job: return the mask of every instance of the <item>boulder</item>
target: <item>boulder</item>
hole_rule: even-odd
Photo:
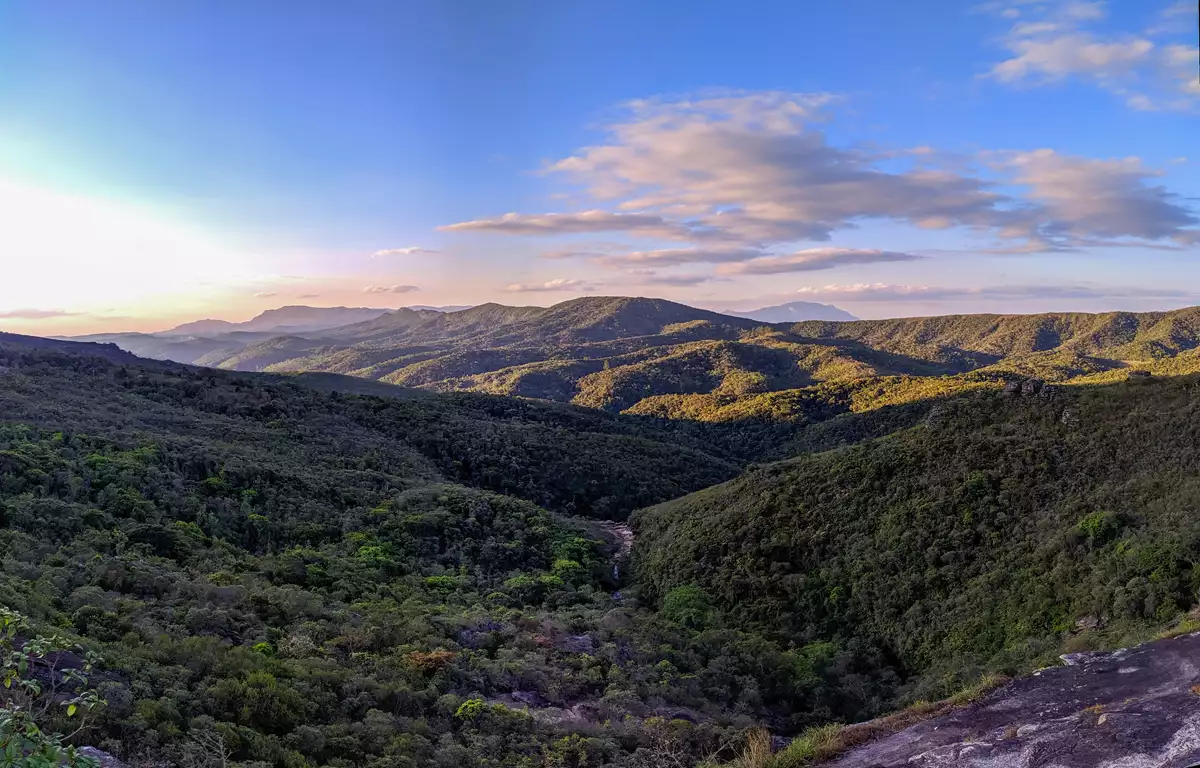
[[[946,407],[942,404],[936,404],[930,408],[925,419],[925,423],[927,427],[931,427],[935,426],[943,420],[947,412]]]
[[[1041,390],[1043,386],[1043,382],[1036,379],[1029,379],[1021,382],[1021,396],[1033,396],[1038,394]]]
[[[993,691],[967,707],[919,723],[853,749],[827,764],[836,768],[1189,768],[1200,763],[1200,632],[1109,653],[1090,652],[1064,655],[1065,666],[1045,669]]]
[[[511,692],[510,696],[516,702],[535,708],[543,708],[549,706],[549,701],[540,694],[535,691],[528,691],[516,690]]]

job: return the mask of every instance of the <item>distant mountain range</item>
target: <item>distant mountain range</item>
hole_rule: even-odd
[[[1156,370],[1200,370],[1200,308],[1154,313],[974,315],[845,322],[823,319],[779,322],[718,313],[660,299],[620,297],[585,297],[546,307],[485,304],[449,313],[417,307],[397,310],[282,308],[215,334],[106,334],[83,339],[111,343],[140,356],[239,371],[334,373],[435,392],[473,391],[567,402],[617,412],[693,420],[820,419],[859,407],[863,398],[896,402],[940,388],[959,388],[1017,373],[1056,380],[1114,375],[1131,364]],[[762,317],[803,316],[813,307],[802,302],[746,313]],[[345,317],[361,318],[356,323],[306,330]],[[842,316],[838,308],[817,306],[821,313]]]
[[[406,309],[421,310],[428,310],[440,312],[456,312],[472,308],[474,305],[444,305],[440,306],[422,305],[409,305]]]
[[[372,319],[393,311],[384,309],[333,307],[326,308],[297,305],[291,305],[265,311],[251,320],[239,323],[213,319],[206,319],[183,324],[155,335],[215,335],[239,331],[256,332],[297,333],[317,331]]]
[[[748,318],[770,323],[778,323],[797,322],[809,320],[842,321],[857,321],[857,317],[833,305],[802,301],[795,301],[788,303],[743,311],[733,311],[726,313],[734,316]]]

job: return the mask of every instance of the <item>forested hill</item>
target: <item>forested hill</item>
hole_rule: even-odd
[[[813,338],[857,341],[878,349],[935,360],[948,351],[959,353],[976,353],[989,362],[1012,356],[1035,353],[1060,352],[1097,357],[1109,360],[1157,360],[1190,352],[1200,346],[1200,307],[1192,307],[1167,312],[1061,313],[1027,315],[959,315],[834,323],[811,321],[794,324],[790,329],[798,335]]]
[[[76,356],[100,358],[111,362],[152,366],[156,365],[153,361],[143,360],[112,343],[92,343],[50,339],[39,337],[0,332],[0,347],[14,353],[44,351],[54,351]]]
[[[646,596],[689,587],[732,621],[760,629],[779,641],[852,638],[875,644],[907,673],[923,676],[928,684],[967,679],[984,669],[1018,669],[1038,658],[1053,659],[1065,638],[1085,647],[1167,622],[1194,607],[1200,578],[1200,522],[1194,514],[1200,498],[1200,381],[1194,375],[1099,386],[1066,387],[1018,394],[984,391],[948,399],[924,423],[877,440],[801,457],[752,471],[734,481],[640,512],[636,517],[638,577]]]
[[[621,518],[631,508],[716,482],[737,473],[745,434],[556,405],[476,395],[376,397],[344,394],[335,379],[254,375],[107,358],[109,347],[37,343],[25,338],[0,343],[0,618],[11,628],[15,610],[36,634],[55,632],[102,658],[92,679],[107,705],[85,711],[92,725],[73,738],[117,754],[130,765],[373,766],[638,768],[670,761],[690,765],[733,744],[749,723],[778,722],[782,727],[881,709],[890,689],[886,678],[864,698],[858,678],[843,686],[839,672],[857,658],[851,648],[790,649],[733,628],[701,635],[682,614],[648,612],[614,583],[611,536],[571,513]],[[79,724],[57,706],[42,726],[69,733]],[[13,673],[61,683],[49,660]],[[0,634],[4,662],[20,636]],[[52,657],[78,666],[82,657],[70,653]]]
[[[0,362],[9,399],[3,418],[77,430],[95,417],[96,404],[113,402],[127,421],[111,418],[105,422],[109,428],[133,429],[137,426],[186,429],[195,414],[221,413],[263,421],[293,437],[310,434],[308,425],[320,424],[325,440],[344,433],[347,440],[390,441],[448,479],[524,498],[559,512],[618,520],[634,509],[730,478],[745,464],[762,457],[797,431],[787,425],[720,425],[620,416],[573,406],[468,393],[414,397],[400,387],[327,374],[264,375],[234,373],[140,360],[109,345],[80,344],[6,335],[0,338]],[[346,396],[356,394],[385,395],[381,397]]]
[[[587,297],[568,301],[549,307],[514,307],[490,303],[451,313],[440,313],[415,326],[408,322],[406,314],[398,313],[397,321],[389,336],[386,318],[338,329],[329,336],[360,341],[388,341],[397,346],[412,342],[417,345],[443,342],[464,346],[532,346],[540,344],[575,344],[656,335],[679,323],[707,322],[732,328],[749,329],[763,324],[758,321],[716,313],[661,299],[621,297]]]

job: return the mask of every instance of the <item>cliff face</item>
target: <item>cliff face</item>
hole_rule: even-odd
[[[828,764],[832,768],[1106,768],[1194,768],[1200,765],[1200,632],[1109,653],[1072,654],[1064,657],[1065,666],[1046,669],[997,689],[966,708],[918,724],[847,753]]]

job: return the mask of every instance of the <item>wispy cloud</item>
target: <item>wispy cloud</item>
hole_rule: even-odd
[[[76,316],[82,313],[72,312],[60,309],[51,309],[19,308],[18,309],[0,310],[0,319],[32,320],[41,319],[48,319],[60,317]]]
[[[300,299],[310,299],[319,298],[321,294],[313,293],[306,294],[302,294],[297,297]]]
[[[688,228],[668,222],[663,216],[631,213],[617,213],[598,210],[590,210],[577,213],[553,213],[530,215],[509,212],[498,218],[466,221],[439,227],[443,231],[459,232],[466,231],[480,231],[519,235],[554,235],[609,232],[634,232],[656,237],[685,238],[689,236]]]
[[[1010,56],[991,67],[987,76],[1006,84],[1033,87],[1075,79],[1094,84],[1122,98],[1128,106],[1141,110],[1191,110],[1200,105],[1200,80],[1196,72],[1200,51],[1171,37],[1186,35],[1189,40],[1195,31],[1196,3],[1175,3],[1163,9],[1153,24],[1140,32],[1113,32],[1088,29],[1088,24],[1106,18],[1105,4],[1096,2],[1044,3],[1025,8],[1021,18],[1033,19],[1014,24],[1002,40]]]
[[[363,288],[364,293],[374,294],[393,293],[400,294],[413,292],[421,290],[417,286],[409,285],[394,285],[388,286],[373,285]]]
[[[921,285],[898,285],[879,283],[840,284],[800,288],[794,293],[799,296],[844,301],[873,302],[922,301],[977,298],[999,300],[1044,299],[1164,299],[1191,300],[1198,295],[1194,292],[1172,289],[1142,288],[1121,286],[1063,285],[1018,285],[979,287],[956,287]]]
[[[573,279],[560,278],[541,283],[530,284],[522,283],[515,283],[505,286],[502,290],[515,293],[526,292],[547,292],[578,291],[587,290],[593,286],[586,281]]]
[[[395,248],[379,250],[371,254],[372,258],[377,258],[401,256],[423,255],[438,254],[442,251],[415,246],[409,246],[409,247]]]
[[[817,248],[798,251],[792,254],[763,256],[739,263],[723,264],[716,269],[719,273],[729,275],[763,275],[824,270],[842,266],[889,262],[915,261],[924,258],[918,255],[900,252],[871,249],[827,248]]]
[[[619,267],[637,265],[663,267],[690,264],[709,264],[742,261],[764,255],[761,250],[754,248],[713,248],[698,247],[694,248],[678,248],[637,251],[601,256],[597,261],[603,265]]]
[[[580,258],[595,259],[599,259],[604,258],[610,254],[606,251],[602,251],[571,249],[560,249],[541,253],[541,258],[551,260],[563,260]]]
[[[631,273],[636,275],[635,284],[642,285],[668,286],[675,287],[688,287],[712,282],[719,279],[710,275],[696,274],[659,274],[652,270],[636,270]]]
[[[1162,173],[1146,168],[1138,158],[1099,160],[1063,155],[1047,148],[1030,152],[996,154],[993,159],[998,168],[1013,173],[1015,182],[1029,187],[1027,198],[1033,205],[1025,210],[1016,212],[1004,234],[1019,237],[1042,250],[1059,250],[1098,245],[1123,245],[1131,237],[1140,245],[1171,241],[1187,245],[1197,230],[1187,229],[1200,223],[1200,219],[1183,205],[1182,199],[1162,186],[1150,183]]]
[[[269,298],[277,296],[277,292],[265,291],[253,293],[254,298]]]

